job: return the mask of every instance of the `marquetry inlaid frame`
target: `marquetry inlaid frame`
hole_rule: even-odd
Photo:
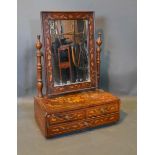
[[[45,71],[46,91],[46,96],[49,97],[56,95],[61,94],[72,92],[80,91],[84,90],[95,89],[97,85],[97,78],[96,59],[95,51],[94,32],[94,12],[41,12],[42,26],[43,35],[44,53],[44,65]],[[49,25],[48,21],[51,20],[79,20],[77,19],[88,20],[88,31],[89,35],[88,42],[89,58],[90,74],[90,81],[89,81],[78,83],[68,85],[58,86],[54,86],[54,80],[52,70],[52,52],[50,46],[51,48],[51,38]]]

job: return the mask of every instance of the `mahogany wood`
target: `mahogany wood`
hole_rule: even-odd
[[[46,92],[46,96],[48,97],[52,97],[52,96],[66,93],[75,92],[83,90],[94,89],[96,88],[96,66],[95,53],[94,34],[94,12],[91,11],[87,12],[83,11],[81,12],[41,12],[41,16],[42,22],[43,34],[45,51],[45,68]],[[53,72],[51,68],[52,68],[52,59],[51,55],[52,55],[51,43],[52,39],[50,33],[49,24],[49,20],[79,20],[77,19],[84,20],[88,20],[88,29],[89,37],[88,41],[89,45],[89,50],[90,70],[90,81],[73,84],[61,86],[54,86]]]
[[[34,99],[35,111],[35,117],[38,124],[42,132],[45,137],[52,137],[60,134],[69,133],[78,130],[100,126],[105,124],[117,122],[119,119],[120,102],[119,98],[116,97],[111,94],[99,89],[94,90],[96,91],[91,91],[83,92],[68,94],[62,96],[51,98],[50,99],[43,97],[44,98],[35,97]]]
[[[40,35],[38,35],[37,38],[36,44],[35,45],[37,49],[37,54],[36,52],[37,58],[37,95],[38,97],[42,97],[43,96],[42,91],[43,86],[42,77],[42,65],[41,60],[42,52],[41,54],[42,43],[40,41]]]
[[[96,59],[97,67],[97,86],[99,89],[100,75],[100,55],[102,42],[101,37],[102,34],[99,32],[98,35],[98,39],[96,41],[97,46],[98,46],[96,50],[96,55],[97,55]]]
[[[44,64],[46,84],[46,94],[44,97],[42,91],[43,86],[42,77],[41,49],[42,45],[40,41],[40,36],[37,36],[37,41],[35,45],[37,49],[37,95],[34,99],[34,108],[35,118],[44,136],[48,138],[53,137],[57,135],[68,133],[79,130],[100,126],[106,124],[113,123],[118,121],[120,116],[120,99],[113,95],[102,90],[96,88],[96,86],[99,87],[100,75],[100,56],[102,40],[101,39],[101,33],[98,34],[98,38],[96,42],[97,46],[96,51],[96,57],[95,59],[94,39],[94,35],[93,12],[56,12],[58,13],[42,12],[43,26],[44,39],[45,49],[45,60]],[[91,82],[86,82],[78,84],[74,84],[65,86],[54,87],[52,72],[52,65],[51,60],[52,56],[51,49],[51,39],[49,35],[49,29],[47,25],[48,19],[88,19],[90,24],[89,31],[89,39],[90,61],[90,66]],[[66,92],[71,92],[73,93],[63,95],[62,94]],[[72,91],[78,91],[81,90],[83,91],[74,93]],[[91,91],[90,88],[95,88]],[[59,95],[60,96],[54,96],[52,95]],[[94,62],[96,58],[96,63]],[[97,80],[95,79],[97,75]],[[86,89],[90,90],[85,91]]]

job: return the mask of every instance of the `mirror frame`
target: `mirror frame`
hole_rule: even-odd
[[[41,12],[42,26],[43,37],[44,51],[44,62],[45,74],[46,92],[46,96],[49,97],[56,95],[67,93],[80,91],[94,89],[97,87],[96,70],[96,56],[95,51],[94,32],[94,12],[91,11],[87,12],[81,11],[83,12]],[[88,31],[89,35],[88,42],[89,62],[90,76],[90,81],[83,82],[72,84],[60,86],[54,86],[54,80],[52,72],[52,62],[51,41],[50,30],[48,21],[51,20],[79,20],[77,19],[88,20]]]

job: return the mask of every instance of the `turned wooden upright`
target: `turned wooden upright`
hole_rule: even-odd
[[[43,98],[42,90],[43,86],[42,77],[42,65],[41,61],[42,53],[41,54],[42,43],[40,41],[40,35],[37,35],[37,40],[35,46],[37,49],[37,54],[36,52],[37,60],[37,96],[41,98],[42,96]]]
[[[100,75],[100,55],[102,42],[101,37],[102,33],[100,31],[98,34],[98,39],[96,41],[97,46],[98,46],[96,50],[96,56],[97,70],[97,86],[99,89]]]

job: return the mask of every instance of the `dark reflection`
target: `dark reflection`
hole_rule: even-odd
[[[86,20],[50,20],[49,23],[50,27],[50,31],[52,43],[51,42],[52,48],[52,61],[53,69],[54,85],[56,86],[75,83],[87,81],[89,81],[89,66],[88,39],[88,21]]]

